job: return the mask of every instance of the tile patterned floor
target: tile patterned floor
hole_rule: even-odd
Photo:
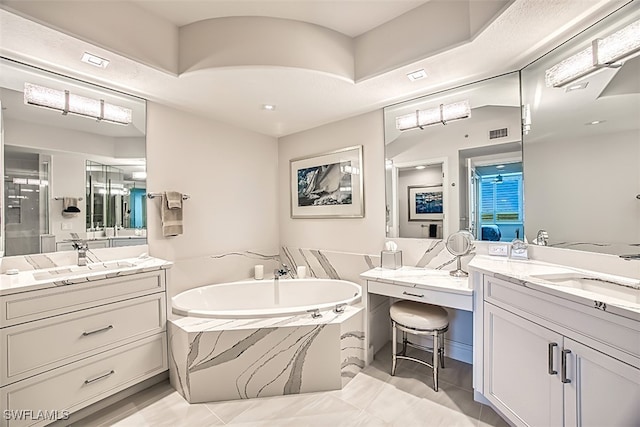
[[[389,375],[391,363],[390,344],[377,353],[374,362],[355,377],[343,390],[276,397],[202,404],[189,404],[165,381],[77,422],[77,426],[155,427],[159,426],[184,427],[216,426],[227,425],[237,427],[325,427],[441,426],[482,427],[493,426],[508,427],[507,423],[490,408],[474,401],[472,390],[472,370],[470,365],[450,359],[446,359],[446,368],[440,371],[440,392],[433,391],[431,371],[421,365],[400,360],[395,377]],[[427,353],[417,357],[430,357]]]

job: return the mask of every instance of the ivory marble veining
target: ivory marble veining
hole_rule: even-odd
[[[344,313],[324,312],[322,318],[314,319],[308,314],[275,318],[257,319],[205,319],[181,318],[169,322],[169,340],[171,368],[171,383],[185,399],[192,403],[239,399],[340,389],[344,378],[349,379],[364,366],[363,309],[351,306],[346,308]]]

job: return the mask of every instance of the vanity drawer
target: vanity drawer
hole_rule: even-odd
[[[16,414],[21,410],[30,418],[36,418],[38,411],[56,411],[61,414],[65,411],[74,412],[99,400],[164,371],[167,369],[166,334],[162,333],[111,350],[96,356],[73,363],[0,389],[1,407],[7,408],[9,414]],[[39,419],[5,420],[7,412],[3,412],[0,422],[0,426],[21,426],[44,425],[50,421]]]
[[[57,316],[11,327],[0,330],[0,342],[5,350],[0,355],[0,382],[4,385],[20,380],[92,355],[105,350],[108,346],[121,345],[143,336],[164,331],[166,322],[165,309],[165,293],[158,293],[108,305]]]
[[[640,357],[640,337],[639,322],[558,297],[551,295],[500,279],[488,276],[484,276],[484,300],[495,305],[541,324],[546,327],[576,339],[604,352],[624,360],[630,360],[629,364],[637,365]],[[620,351],[627,354],[615,354],[611,351]],[[581,337],[575,337],[575,333],[580,334]],[[628,355],[632,355],[632,359],[627,359]]]
[[[27,292],[0,297],[0,312],[2,316],[0,320],[0,327],[4,327],[97,306],[106,304],[127,298],[131,298],[165,290],[165,283],[164,270],[134,274],[76,284],[59,286],[42,290]]]
[[[471,311],[473,306],[473,296],[470,294],[464,294],[454,293],[444,289],[442,291],[387,283],[375,281],[368,281],[368,293],[384,295],[400,299],[420,302],[449,307],[464,310]]]

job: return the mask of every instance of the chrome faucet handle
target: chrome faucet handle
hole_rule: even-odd
[[[549,236],[546,230],[542,229],[538,231],[535,242],[538,245],[547,246],[548,242]]]

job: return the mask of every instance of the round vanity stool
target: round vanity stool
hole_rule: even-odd
[[[444,334],[448,329],[449,320],[446,310],[439,306],[411,301],[404,300],[394,303],[390,308],[390,315],[392,323],[392,363],[391,376],[395,375],[397,359],[406,359],[429,367],[433,370],[434,390],[438,392],[438,370],[440,365],[444,369]],[[433,358],[431,363],[415,358],[406,355],[407,346],[433,351]],[[417,344],[412,343],[407,340],[407,334],[422,335],[431,335],[433,339],[433,348],[429,349]],[[397,330],[402,331],[402,351],[397,352]]]

